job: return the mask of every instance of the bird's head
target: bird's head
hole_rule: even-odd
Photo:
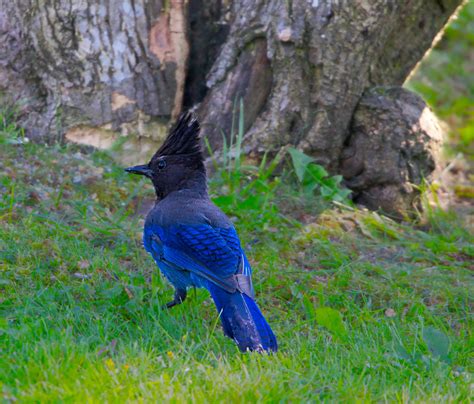
[[[153,156],[148,164],[134,166],[125,169],[127,172],[146,176],[152,180],[158,198],[162,199],[172,192],[187,189],[200,193],[206,193],[206,175],[203,156],[201,148],[199,135],[200,127],[199,123],[195,116],[191,113],[183,113],[179,118],[173,129],[170,132],[162,145]]]

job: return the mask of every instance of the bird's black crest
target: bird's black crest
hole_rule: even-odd
[[[154,155],[153,159],[161,156],[184,155],[193,155],[202,158],[202,153],[199,134],[200,130],[200,126],[196,117],[193,113],[187,112],[180,115],[176,124],[167,137],[162,145]]]

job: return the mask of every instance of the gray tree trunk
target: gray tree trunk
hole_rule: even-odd
[[[217,150],[222,143],[222,132],[229,134],[235,100],[242,98],[245,106],[246,150],[257,153],[291,144],[304,150],[333,172],[343,171],[348,183],[361,195],[376,183],[378,187],[394,186],[394,176],[374,179],[350,169],[352,163],[359,171],[373,165],[366,159],[377,152],[377,147],[365,156],[365,164],[354,164],[353,153],[362,146],[353,136],[360,136],[361,122],[355,114],[370,89],[377,86],[401,86],[462,0],[233,0],[98,0],[0,0],[0,88],[4,101],[12,99],[20,103],[20,120],[30,137],[44,140],[62,138],[104,146],[110,145],[120,133],[136,140],[130,147],[148,152],[162,139],[170,123],[182,109],[196,106],[211,145]],[[419,120],[426,119],[423,102],[403,96],[396,102],[382,102],[385,113],[397,115],[400,109],[390,112],[385,107],[406,104],[401,110],[417,109]],[[403,188],[405,182],[418,179],[400,175],[396,186]],[[428,134],[430,141],[437,142],[440,133]],[[420,168],[413,171],[427,173],[431,171]]]
[[[175,118],[182,108],[189,50],[186,13],[187,5],[184,0],[119,0],[96,1],[88,0],[0,0],[0,39],[2,43],[2,52],[0,56],[0,82],[4,92],[22,105],[22,123],[31,137],[47,139],[65,136],[72,139],[95,138],[98,145],[107,145],[115,139],[114,132],[135,133],[142,137],[151,137],[155,142],[164,136],[169,120]]]
[[[460,0],[409,0],[401,1],[379,0],[352,1],[294,0],[239,0],[233,2],[233,19],[229,36],[208,76],[207,84],[210,89],[200,110],[206,122],[213,126],[206,132],[213,145],[222,141],[220,128],[228,132],[234,99],[242,97],[246,108],[247,145],[254,150],[276,149],[287,144],[295,144],[317,158],[321,164],[334,170],[338,169],[342,149],[350,134],[350,121],[365,89],[375,86],[400,86],[431,45],[435,37],[459,4]]]

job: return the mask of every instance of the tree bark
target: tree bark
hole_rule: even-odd
[[[428,0],[389,1],[385,0],[350,1],[296,0],[236,0],[233,4],[230,33],[207,79],[208,93],[200,109],[204,122],[209,124],[207,135],[213,146],[218,147],[222,141],[222,131],[229,132],[234,99],[243,98],[246,112],[246,144],[248,149],[261,151],[275,149],[287,144],[296,145],[317,158],[320,163],[334,171],[339,169],[341,152],[350,136],[350,123],[363,92],[370,87],[382,85],[400,86],[431,45],[435,37],[461,2],[457,0],[444,1]]]
[[[419,186],[436,171],[442,140],[442,129],[436,117],[426,106],[422,99],[409,91],[398,87],[376,87],[364,93],[355,111],[350,128],[351,135],[341,154],[341,172],[347,184],[354,192],[354,200],[372,209],[379,209],[397,219],[404,219],[422,208],[419,198]]]
[[[165,135],[169,120],[177,116],[182,107],[189,49],[186,33],[187,24],[185,0],[140,0],[78,1],[67,0],[21,1],[0,0],[0,38],[5,45],[0,58],[0,76],[3,89],[24,107],[21,113],[22,122],[30,136],[45,139],[65,135],[75,139],[84,136],[114,138],[113,131],[136,132],[141,136],[153,137],[155,142]]]
[[[364,181],[354,185],[357,174],[349,170],[348,156],[355,150],[361,151],[355,111],[365,109],[364,95],[377,86],[401,86],[462,0],[233,0],[39,0],[0,0],[0,101],[12,100],[20,104],[19,117],[29,136],[41,140],[63,138],[107,148],[121,133],[134,141],[126,143],[138,160],[143,158],[139,151],[148,155],[165,135],[169,125],[183,108],[196,107],[212,147],[217,151],[222,144],[222,134],[229,135],[235,103],[242,98],[245,108],[245,149],[249,152],[275,151],[287,144],[295,145],[313,156],[332,172],[344,172],[347,182],[361,195],[376,183],[383,188],[382,183],[368,177],[373,170],[367,168]],[[400,116],[396,101],[390,105],[399,122],[408,122],[412,118]],[[402,96],[400,102],[420,108],[418,101],[413,103],[397,91],[390,93]],[[370,121],[382,131],[381,124],[374,115]],[[372,167],[365,152],[365,166]],[[367,148],[377,146],[366,141]],[[427,142],[427,150],[434,150]]]

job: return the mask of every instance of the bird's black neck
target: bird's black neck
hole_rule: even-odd
[[[206,177],[205,173],[198,172],[182,179],[178,182],[170,186],[166,187],[155,187],[156,196],[159,201],[171,195],[181,194],[185,194],[197,198],[208,198],[208,194]]]

